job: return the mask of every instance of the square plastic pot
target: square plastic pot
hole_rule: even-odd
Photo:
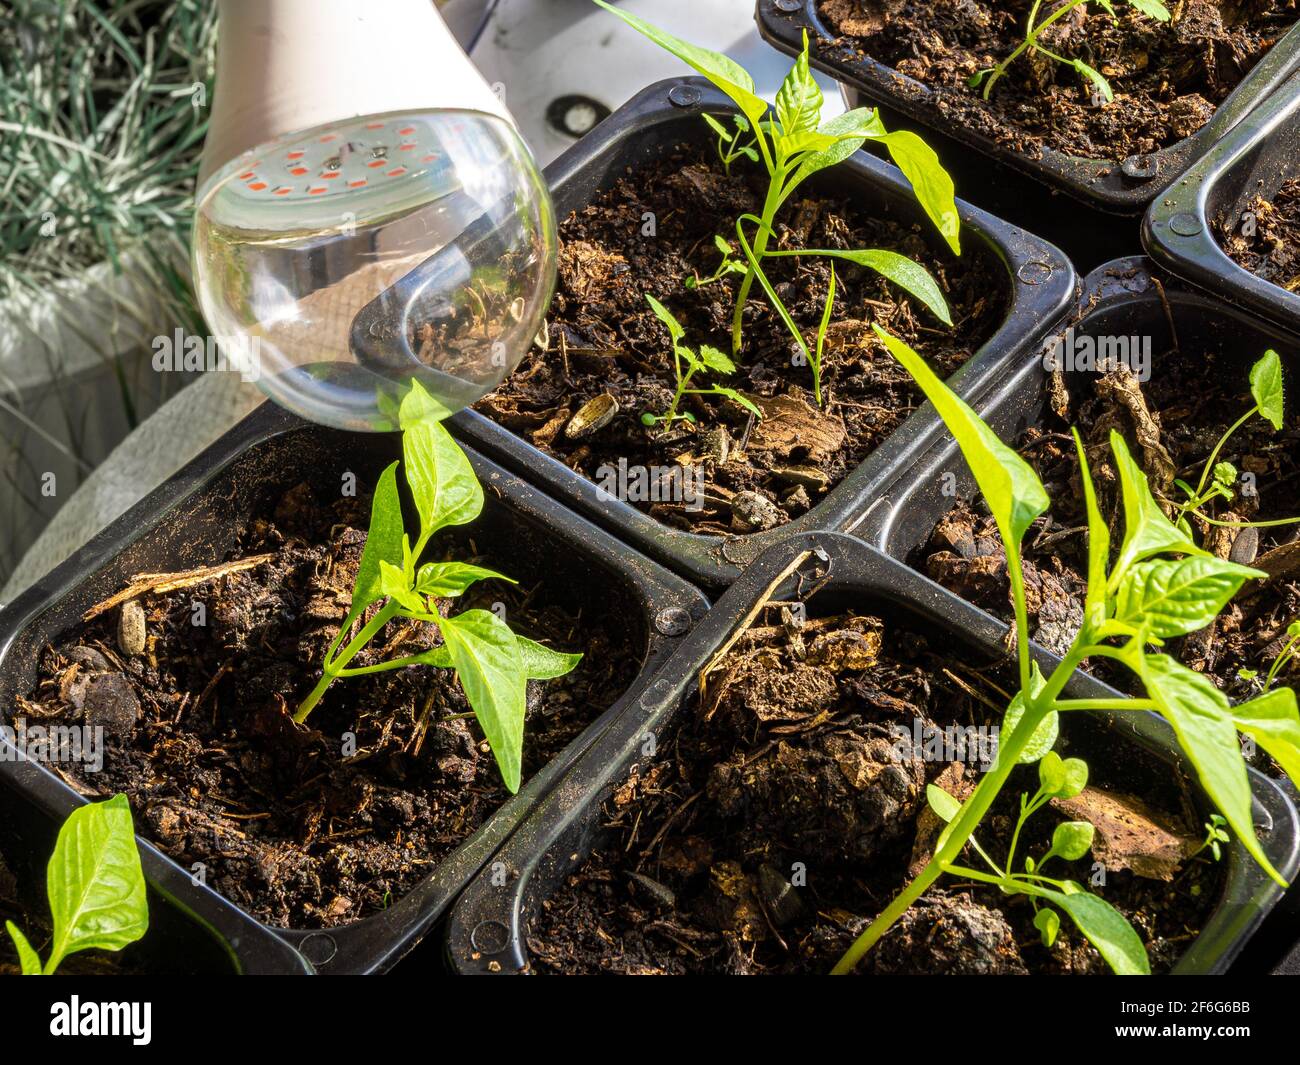
[[[800,598],[814,616],[820,605],[868,607],[932,631],[988,660],[1005,656],[1005,626],[854,537],[810,532],[793,537],[765,552],[726,593],[675,654],[641,704],[644,711],[614,723],[494,857],[505,878],[480,872],[458,900],[448,920],[446,948],[451,969],[460,973],[520,973],[528,970],[526,931],[529,916],[579,867],[599,838],[603,802],[643,758],[646,733],[663,734],[682,713],[700,672],[770,591],[783,600]],[[1176,964],[1175,973],[1218,973],[1226,970],[1283,894],[1235,841],[1228,850],[1224,892],[1200,933]],[[1091,751],[1119,745],[1141,748],[1186,784],[1192,802],[1209,813],[1165,722],[1149,712],[1069,714],[1061,726],[1066,741],[1087,740]],[[1273,781],[1251,770],[1255,824],[1268,857],[1286,878],[1300,868],[1300,820],[1292,803]],[[1081,672],[1065,688],[1066,697],[1114,698],[1120,694]],[[1040,647],[1033,650],[1045,673],[1058,661]]]
[[[1140,256],[1112,261],[1086,276],[1076,317],[1065,326],[1077,337],[1151,337],[1153,363],[1172,346],[1171,328],[1185,348],[1220,352],[1224,365],[1239,370],[1243,388],[1250,366],[1270,347],[1278,351],[1293,378],[1300,369],[1300,336],[1294,336],[1237,307],[1163,273],[1150,260]],[[957,494],[968,498],[975,490],[974,479],[950,435],[887,486],[859,535],[899,561],[910,561],[929,538],[939,519],[953,507]],[[1037,359],[1028,361],[979,402],[977,409],[1002,440],[1015,443],[1029,426],[1039,423],[1047,409],[1049,373],[1044,358],[1058,337],[1047,340]]]
[[[640,676],[622,696],[417,884],[385,910],[353,923],[325,929],[271,929],[243,912],[142,839],[144,867],[151,886],[220,935],[241,971],[361,973],[386,971],[422,939],[462,887],[604,728],[637,702],[663,656],[708,608],[700,591],[632,551],[481,456],[467,452],[485,489],[485,510],[472,527],[476,545],[510,559],[512,575],[521,580],[544,577],[576,597],[601,595],[613,603],[640,661]],[[180,570],[218,562],[233,548],[236,531],[262,501],[303,482],[335,491],[346,471],[367,485],[402,451],[398,434],[352,434],[311,425],[268,402],[0,613],[0,707],[9,708],[34,686],[41,651],[75,630],[84,611],[129,583],[132,574]],[[57,824],[83,799],[43,764],[0,760],[0,781]]]
[[[1289,81],[1249,115],[1152,204],[1143,222],[1142,241],[1150,257],[1170,272],[1300,334],[1300,296],[1255,275],[1231,259],[1221,246],[1218,234],[1243,225],[1250,203],[1257,197],[1271,198],[1283,184],[1300,174],[1300,74]]]
[[[464,410],[450,421],[454,433],[484,454],[543,487],[550,494],[616,534],[621,539],[708,590],[724,589],[763,548],[807,529],[852,530],[890,472],[926,447],[937,427],[933,421],[912,416],[803,517],[769,531],[723,538],[670,529],[630,504],[610,497],[595,483],[473,410]],[[704,142],[710,134],[700,115],[733,113],[732,103],[703,79],[673,79],[650,86],[593,130],[545,171],[559,218],[582,208],[631,168],[653,161],[684,142]],[[1024,362],[1072,304],[1078,280],[1067,258],[1056,248],[959,200],[965,245],[987,248],[1004,265],[1009,311],[998,331],[948,382],[966,396],[975,396]],[[854,197],[863,208],[929,226],[900,171],[861,151],[826,174],[817,186]]]
[[[1205,153],[1300,66],[1300,24],[1295,27],[1260,60],[1197,133],[1155,153],[1117,161],[1077,157],[1046,147],[1038,159],[1012,150],[943,114],[930,87],[858,52],[849,41],[842,42],[818,15],[818,0],[757,0],[756,18],[762,37],[789,54],[800,52],[805,29],[811,42],[811,64],[841,81],[853,105],[879,106],[888,129],[910,129],[924,136],[954,178],[960,194],[1016,224],[1025,226],[1065,249],[1082,271],[1138,250],[1130,223],[1182,172]]]

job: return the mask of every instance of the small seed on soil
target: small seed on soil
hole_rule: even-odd
[[[635,886],[638,892],[642,894],[658,907],[669,909],[676,908],[676,898],[674,893],[664,885],[649,877],[636,872],[629,872],[628,876]]]
[[[619,411],[619,404],[611,393],[603,393],[590,400],[580,408],[564,429],[566,438],[577,440],[590,436],[610,423]]]
[[[146,626],[144,609],[138,600],[129,600],[123,604],[120,610],[117,636],[119,646],[123,653],[130,657],[143,653],[146,641]]]
[[[1229,553],[1230,561],[1242,565],[1249,566],[1254,562],[1258,554],[1259,540],[1259,529],[1252,527],[1244,527],[1239,530]]]
[[[726,464],[730,455],[731,447],[731,440],[727,429],[721,425],[708,431],[703,437],[699,454],[700,459],[713,462],[719,466]]]
[[[775,504],[764,496],[754,491],[744,491],[736,494],[732,501],[732,526],[741,531],[758,531],[773,528],[782,521],[782,514]]]
[[[83,709],[85,723],[90,726],[101,726],[107,734],[121,740],[129,739],[141,714],[140,703],[130,683],[122,673],[94,674],[87,683],[84,696]]]
[[[801,485],[789,491],[782,499],[782,506],[789,512],[802,512],[811,508],[811,500],[805,487]]]

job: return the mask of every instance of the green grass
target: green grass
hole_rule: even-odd
[[[0,20],[0,302],[23,293],[48,301],[52,283],[104,261],[119,265],[129,253],[135,293],[165,294],[167,325],[203,333],[187,267],[195,178],[210,111],[216,31],[214,0],[6,0]],[[170,375],[160,382],[139,351],[115,356],[107,338],[85,335],[74,303],[55,298],[53,305],[63,322],[108,362],[113,392],[89,396],[84,383],[66,378],[61,353],[49,340],[38,355],[49,366],[45,386],[20,394],[0,376],[0,582],[30,541],[113,441],[86,443],[88,404],[120,404],[120,417],[95,417],[127,431],[185,382]],[[62,467],[57,500],[42,498],[32,454],[44,454]],[[127,295],[114,305],[123,318],[159,324]]]
[[[0,36],[0,298],[19,288],[37,288],[102,260],[114,261],[132,245],[155,249],[160,263],[188,244],[194,181],[209,112],[215,36],[215,5],[209,0],[126,0],[117,4],[92,0],[9,0]],[[203,106],[194,106],[195,86],[201,86]]]

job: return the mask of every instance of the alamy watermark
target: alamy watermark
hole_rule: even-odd
[[[25,718],[19,717],[0,726],[0,762],[80,763],[90,773],[101,772],[104,762],[103,726],[28,724]]]
[[[999,726],[951,725],[940,727],[920,718],[914,718],[910,729],[900,724],[890,725],[894,735],[894,757],[901,761],[950,762],[959,761],[986,771],[992,766],[997,754],[1000,731]]]
[[[630,465],[625,458],[619,458],[617,465],[603,464],[596,471],[595,476],[598,492],[602,499],[636,503],[676,503],[691,511],[703,510],[704,504],[705,475],[703,468],[683,465],[659,466]]]
[[[1088,334],[1078,335],[1071,326],[1063,335],[1052,338],[1043,347],[1043,367],[1049,371],[1101,373],[1122,365],[1130,370],[1138,381],[1144,383],[1150,380],[1152,363],[1152,341],[1150,336],[1092,335]]]
[[[199,372],[204,371],[237,372],[245,382],[257,382],[261,373],[261,338],[254,336],[206,336],[187,333],[178,326],[170,336],[165,334],[154,337],[152,344],[153,355],[152,366],[156,372]]]

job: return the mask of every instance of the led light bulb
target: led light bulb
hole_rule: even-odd
[[[539,330],[555,283],[556,226],[545,182],[500,102],[450,36],[428,0],[389,0],[363,15],[358,5],[309,3],[304,0],[228,0],[221,6],[221,40],[214,108],[197,203],[193,245],[195,284],[206,319],[229,366],[252,378],[274,400],[312,420],[351,429],[392,429],[396,402],[415,378],[451,413],[469,405],[500,382],[518,363]]]

